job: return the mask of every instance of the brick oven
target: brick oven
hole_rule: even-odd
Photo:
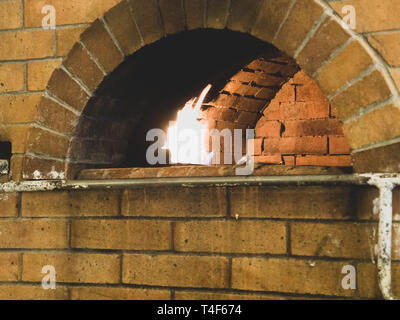
[[[350,29],[339,16],[337,6],[342,1],[303,0],[109,0],[96,4],[75,0],[72,7],[59,0],[48,1],[58,11],[55,30],[42,29],[37,14],[45,3],[41,0],[7,0],[0,3],[0,17],[4,5],[22,18],[8,21],[0,38],[0,299],[174,299],[178,300],[225,299],[371,299],[400,295],[400,194],[398,188],[399,156],[399,112],[396,74],[360,31]],[[154,140],[148,140],[148,132],[155,128],[165,130],[189,100],[199,95],[209,83],[212,88],[199,106],[200,122],[206,125],[209,134],[213,130],[253,130],[253,137],[242,136],[240,157],[235,154],[236,147],[227,149],[227,138],[221,140],[219,158],[229,162],[204,164],[184,163],[151,164],[146,156]],[[383,237],[384,194],[390,190],[390,238]],[[254,169],[249,176],[238,176],[237,171],[243,156],[254,163]],[[56,287],[45,290],[42,283],[55,270]],[[27,43],[33,32],[42,45]],[[390,188],[380,185],[382,181],[389,181]],[[25,45],[21,48],[15,43],[18,39]],[[255,148],[246,154],[249,143]],[[389,259],[389,266],[380,264]]]

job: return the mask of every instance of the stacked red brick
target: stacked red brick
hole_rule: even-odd
[[[304,72],[300,71],[289,81],[285,84],[265,110],[262,117],[257,123],[255,132],[256,136],[255,143],[255,162],[291,165],[351,166],[350,150],[343,134],[342,125],[331,113],[330,106],[326,98],[315,83]]]

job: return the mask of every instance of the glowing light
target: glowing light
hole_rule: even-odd
[[[177,121],[171,121],[167,133],[167,140],[164,149],[168,149],[170,152],[170,163],[175,164],[198,164],[209,165],[211,164],[212,154],[208,152],[209,148],[208,124],[205,120],[202,113],[201,107],[206,97],[212,86],[207,84],[207,86],[198,98],[193,98],[187,102],[183,108],[177,112]]]

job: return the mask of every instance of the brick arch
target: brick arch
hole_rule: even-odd
[[[264,0],[192,0],[158,1],[154,0],[128,1],[124,0],[94,22],[82,35],[80,40],[71,51],[60,68],[54,71],[44,95],[38,107],[36,121],[38,125],[30,130],[27,151],[22,165],[23,179],[62,178],[73,177],[74,171],[80,168],[67,163],[73,133],[90,98],[103,80],[128,57],[141,48],[167,36],[189,30],[208,28],[215,29],[227,29],[249,34],[255,38],[270,43],[296,60],[297,64],[317,83],[332,105],[334,113],[343,123],[344,132],[352,150],[356,171],[396,171],[400,169],[398,152],[400,128],[397,124],[400,117],[398,102],[398,91],[382,59],[372,50],[364,39],[349,29],[323,0],[284,0],[280,1]]]

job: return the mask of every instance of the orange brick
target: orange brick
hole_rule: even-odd
[[[0,300],[64,300],[68,299],[68,289],[64,286],[59,286],[58,284],[55,290],[44,290],[41,285],[31,285],[21,284],[19,285],[0,285]]]
[[[32,30],[28,31],[20,31],[1,33],[0,36],[0,60],[13,60],[28,59],[41,58],[53,56],[54,52],[53,46],[54,42],[54,33],[50,30]]]
[[[45,217],[94,216],[114,216],[118,215],[118,207],[119,191],[102,191],[74,191],[68,192],[64,191],[56,192],[34,193],[23,193],[22,198],[22,216],[27,217]]]
[[[5,92],[20,91],[24,90],[24,64],[13,63],[11,64],[0,64],[0,92]],[[1,7],[1,2],[0,5]]]
[[[59,282],[84,283],[119,283],[120,260],[119,255],[113,254],[96,254],[74,253],[24,253],[23,258],[23,270],[22,277],[23,281],[30,281],[32,282],[41,281],[43,277],[42,270],[43,266],[50,265],[55,267],[57,280]]]
[[[251,144],[253,144],[254,148],[254,155],[260,155],[262,153],[263,143],[264,139],[260,138],[256,138],[258,139],[249,139],[248,142],[249,146]]]
[[[19,248],[46,249],[67,248],[68,246],[67,233],[67,222],[60,220],[57,221],[53,220],[0,220],[0,248]]]
[[[333,135],[338,134],[342,134],[342,125],[338,120],[334,119],[310,119],[308,120],[289,120],[284,122],[284,127],[283,136],[286,137],[316,136]]]
[[[27,80],[28,90],[34,91],[37,90],[44,90],[48,82],[53,71],[61,65],[61,60],[55,59],[57,60],[50,60],[40,61],[28,63],[27,72]]]
[[[350,153],[350,149],[348,143],[347,144],[347,139],[343,136],[330,136],[329,139],[329,153],[332,154],[348,154]]]
[[[103,287],[70,287],[71,295],[71,300],[169,300],[171,295],[170,290],[152,289],[140,289],[117,287],[119,288]]]
[[[60,25],[82,23],[87,23],[91,22],[98,17],[103,15],[108,10],[118,3],[120,0],[94,1],[88,1],[83,4],[80,0],[62,1],[64,0],[26,0],[24,9],[25,17],[25,27],[41,27],[44,15],[41,13],[43,6],[48,5],[54,6],[56,10],[56,24]]]
[[[71,229],[71,246],[75,248],[104,249],[148,250],[167,250],[171,249],[171,223],[167,221],[162,221],[114,220],[78,220],[72,222]]]
[[[171,217],[200,217],[225,216],[227,212],[226,195],[226,188],[197,188],[173,187],[166,187],[164,188],[150,188],[130,190],[125,190],[123,195],[122,204],[122,214],[128,216],[162,217],[166,216]]]
[[[235,253],[257,253],[261,254],[272,253],[286,253],[286,227],[284,223],[267,221],[245,221],[239,220],[237,221],[204,221],[182,222],[176,222],[174,231],[175,235],[175,250],[180,251],[204,252]]]
[[[282,164],[282,156],[279,154],[275,155],[266,155],[256,156],[254,157],[254,161],[257,163],[278,164]]]
[[[323,154],[327,153],[327,137],[287,137],[283,138],[268,138],[264,139],[264,153],[267,154],[281,153],[284,154]]]
[[[343,290],[341,283],[344,276],[341,272],[343,267],[349,263],[346,261],[323,261],[303,260],[288,258],[284,258],[280,259],[276,258],[234,258],[232,264],[232,287],[236,289],[246,290],[265,291],[284,292],[310,294],[319,294],[333,296],[355,296],[355,290]]]
[[[128,283],[142,285],[193,287],[226,288],[228,285],[228,259],[224,257],[214,257],[186,255],[187,256],[173,255],[151,255],[127,254],[123,256],[123,276],[122,274],[123,283]]]
[[[16,0],[12,0],[8,1],[4,1],[0,2],[0,29],[13,29],[20,28],[22,24],[21,11],[22,13],[21,2],[22,1]]]
[[[74,44],[78,41],[80,36],[86,28],[86,27],[79,26],[77,27],[73,26],[67,28],[57,29],[56,33],[57,41],[57,52],[58,56],[65,57],[72,48]]]
[[[41,94],[22,94],[20,95],[8,95],[0,96],[0,122],[5,123],[12,123],[33,122],[35,115],[37,106],[40,100]]]
[[[264,118],[258,122],[255,131],[256,136],[261,137],[280,137],[281,133],[282,125],[279,121],[263,121]]]
[[[18,281],[19,276],[20,260],[20,255],[17,253],[1,253],[0,256],[0,281]]]
[[[16,193],[0,193],[0,217],[14,217],[18,215],[18,194]]]

